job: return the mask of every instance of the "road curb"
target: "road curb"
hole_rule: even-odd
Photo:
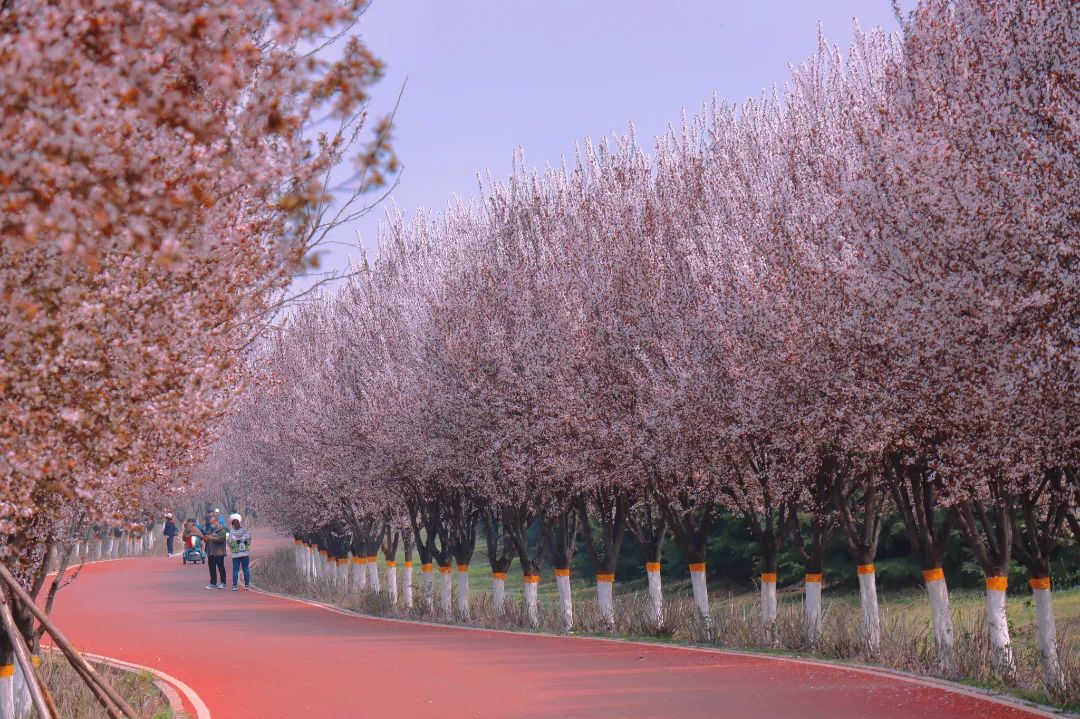
[[[934,688],[979,699],[991,703],[1025,711],[1036,717],[1059,719],[1063,717],[1076,718],[1080,716],[991,690],[973,687],[944,679],[923,676],[886,668],[821,659],[782,656],[739,650],[723,649],[693,645],[684,645],[609,637],[583,636],[465,626],[412,619],[393,618],[359,613],[321,602],[282,594],[259,588],[252,584],[250,591],[318,608],[356,619],[391,623],[420,625],[456,631],[467,631],[518,636],[530,636],[626,644],[647,647],[656,647],[693,652],[748,657],[785,663],[801,664],[888,678],[907,683]]]
[[[210,711],[196,692],[184,682],[166,673],[154,668],[110,657],[87,653],[82,653],[83,657],[92,662],[108,665],[118,669],[129,671],[145,671],[152,675],[153,682],[166,697],[176,719],[212,719]],[[181,693],[196,712],[193,718],[186,709],[180,695]]]

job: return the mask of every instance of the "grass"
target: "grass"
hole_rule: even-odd
[[[41,670],[43,679],[53,696],[61,716],[67,719],[108,719],[108,715],[90,691],[63,657],[53,652],[45,652],[42,658]],[[173,713],[167,699],[153,683],[153,676],[147,672],[132,672],[97,663],[94,670],[118,691],[141,716],[150,719],[173,719]],[[30,717],[37,717],[36,711]]]
[[[688,583],[675,583],[665,588],[664,627],[655,627],[644,582],[618,582],[615,599],[616,625],[611,630],[598,611],[593,583],[578,579],[574,584],[574,633],[802,656],[874,665],[921,675],[941,677],[984,688],[1006,692],[1024,699],[1069,710],[1080,710],[1080,588],[1054,592],[1060,657],[1066,677],[1065,689],[1052,695],[1043,687],[1035,635],[1034,610],[1029,594],[1009,597],[1008,613],[1017,668],[1014,673],[999,672],[988,644],[982,593],[968,590],[950,593],[956,640],[955,667],[946,675],[941,670],[929,621],[929,608],[923,591],[907,590],[881,594],[882,641],[878,652],[870,654],[861,639],[858,594],[825,591],[821,645],[814,651],[808,642],[801,588],[780,592],[774,643],[763,641],[756,592],[711,592],[711,617],[707,628],[693,604]],[[295,569],[293,547],[285,547],[253,565],[253,581],[264,589],[292,596],[309,598],[363,614],[440,622],[437,596],[434,614],[427,611],[421,594],[419,570],[413,572],[415,607],[392,606],[386,593],[356,592],[323,582],[308,584]],[[494,609],[489,592],[490,576],[486,564],[470,565],[471,609],[469,618],[455,617],[455,623],[502,629],[559,633],[563,631],[552,577],[541,578],[539,626],[530,628],[521,596],[521,575],[508,574],[506,608],[500,616]],[[434,592],[439,592],[437,573]]]

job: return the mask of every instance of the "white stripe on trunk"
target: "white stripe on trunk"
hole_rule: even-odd
[[[452,608],[452,575],[448,567],[440,567],[440,607],[443,618],[449,621],[453,619]]]
[[[992,577],[986,579],[986,599],[987,619],[990,643],[995,662],[1002,671],[1010,674],[1015,671],[1015,662],[1011,645],[1006,610],[1006,577]]]
[[[368,557],[367,560],[366,565],[368,572],[368,586],[371,591],[377,593],[381,591],[377,557]]]
[[[598,576],[596,581],[598,606],[602,618],[609,628],[614,629],[615,617],[613,602],[613,579],[609,579],[604,576]]]
[[[819,579],[806,578],[804,593],[808,641],[812,650],[817,650],[820,645],[822,621],[822,605],[821,601],[822,583]]]
[[[14,675],[7,675],[5,676],[0,676],[0,719],[15,719],[15,702],[14,679]],[[4,675],[13,670],[9,667],[0,667],[0,670]]]
[[[527,613],[531,626],[535,627],[539,625],[538,612],[538,581],[529,581],[527,577],[523,590]]]
[[[939,570],[929,570],[928,574],[937,578],[930,578],[926,583],[930,603],[932,624],[940,661],[945,671],[952,671],[953,661],[954,639],[951,614],[949,606],[947,584]]]
[[[391,605],[396,606],[398,599],[398,593],[397,570],[395,562],[387,562],[387,584],[388,594]]]
[[[33,706],[33,702],[31,694],[20,664],[16,660],[14,671],[13,683],[14,701],[14,716],[18,719],[29,719]]]
[[[503,614],[505,607],[505,577],[493,574],[492,583],[492,594],[494,610],[499,615]]]
[[[763,627],[770,633],[776,621],[777,611],[777,606],[776,583],[775,575],[762,575],[761,580],[760,596],[761,604],[761,619]]]
[[[560,599],[560,611],[563,622],[563,627],[565,631],[571,631],[573,627],[573,610],[571,592],[570,579],[569,574],[556,573],[556,583]]]
[[[711,618],[709,610],[709,606],[708,593],[706,581],[706,572],[703,564],[701,569],[695,569],[696,565],[691,565],[692,567],[690,572],[694,601],[700,616],[706,627],[711,626]]]
[[[653,623],[657,627],[661,627],[664,623],[663,608],[662,585],[659,563],[649,563],[647,566],[648,590],[651,602]]]
[[[434,591],[433,570],[431,564],[422,564],[422,589],[426,610],[430,613],[434,613]]]
[[[868,649],[872,654],[880,648],[881,632],[880,616],[876,586],[876,574],[871,564],[869,571],[860,567],[858,577],[860,588],[860,600],[862,615],[863,637]]]
[[[412,608],[414,603],[413,594],[413,569],[411,561],[406,561],[403,570],[403,596],[404,606],[408,609]]]
[[[466,565],[459,565],[457,573],[457,606],[459,618],[463,620],[469,620],[470,614],[469,573]]]
[[[1036,613],[1037,637],[1043,671],[1044,682],[1049,690],[1054,691],[1060,690],[1064,683],[1064,677],[1058,656],[1056,638],[1056,625],[1053,608],[1051,589],[1042,587],[1049,584],[1048,579],[1037,587],[1032,587]],[[1040,580],[1032,580],[1033,585]]]

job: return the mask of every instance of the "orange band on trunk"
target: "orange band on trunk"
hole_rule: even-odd
[[[775,573],[761,573],[761,579],[762,583],[771,583],[775,584],[777,580],[777,577]]]
[[[457,570],[458,572],[467,573],[469,569],[469,565],[465,564],[458,564],[457,566]]]
[[[1001,592],[1007,591],[1007,577],[1003,576],[992,576],[986,578],[985,585],[987,590],[1003,591]]]
[[[928,570],[924,570],[922,574],[924,581],[928,583],[945,579],[943,571],[940,567]]]
[[[606,582],[613,583],[615,579],[615,575],[613,573],[609,574],[606,573],[596,574],[596,582]]]
[[[0,665],[0,677],[12,677],[14,674],[14,664],[10,664],[6,665]]]
[[[873,564],[866,564],[864,565],[857,565],[857,574],[860,575],[875,574],[875,568]]]
[[[524,582],[528,584],[538,584],[540,579],[539,575],[524,575]]]
[[[449,566],[441,566],[440,565],[439,570],[441,574],[448,574],[452,572],[452,568]]]
[[[406,560],[404,563],[404,567],[409,568],[413,567],[413,562],[410,560]]]
[[[805,583],[821,583],[823,580],[823,573],[807,573],[805,576]]]
[[[1030,588],[1034,590],[1051,590],[1051,582],[1049,577],[1042,577],[1040,578],[1031,578],[1029,581]]]
[[[371,556],[367,557],[367,561],[370,562],[376,562],[378,561],[378,557],[376,554],[375,556]]]
[[[353,557],[352,560],[353,564],[359,564],[361,565],[365,563],[365,558],[361,557]]]
[[[32,663],[34,667],[40,667],[41,663],[41,659],[40,656],[36,655],[32,656]]]
[[[505,580],[507,576],[505,572],[492,572],[492,578],[496,580]]]
[[[704,573],[706,570],[706,563],[689,563],[689,571],[693,573],[694,572],[700,572]]]
[[[428,563],[424,563],[421,567],[423,572],[427,573],[432,571],[432,564]]]
[[[569,567],[565,569],[555,568],[554,572],[556,577],[569,577],[570,573]]]
[[[646,562],[646,568],[647,572],[659,572],[661,569],[661,563],[657,562]]]
[[[386,566],[389,567],[396,567],[396,561],[386,561]]]

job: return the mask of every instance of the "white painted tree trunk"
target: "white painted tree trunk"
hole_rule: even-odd
[[[1015,670],[1015,662],[1012,649],[1007,619],[1006,604],[1007,576],[994,576],[986,578],[986,598],[987,620],[990,644],[998,667],[1005,673],[1012,674]]]
[[[398,599],[398,593],[397,570],[395,561],[387,561],[387,587],[389,600],[392,606],[396,606]]]
[[[776,642],[775,629],[777,610],[776,577],[775,573],[762,573],[761,578],[760,596],[761,602],[761,620],[764,637],[767,643],[772,644]]]
[[[94,543],[93,558],[96,562],[101,559],[103,554],[103,543],[100,538]]]
[[[821,599],[823,575],[819,573],[806,573],[804,594],[807,628],[807,637],[811,649],[816,650],[820,647],[822,624],[822,604]]]
[[[453,581],[452,576],[451,567],[446,567],[440,566],[440,608],[443,618],[448,621],[452,620],[453,616],[452,611],[452,585]]]
[[[305,545],[305,570],[304,572],[305,578],[310,584],[314,579],[314,548],[310,545]]]
[[[529,575],[524,577],[524,585],[523,590],[528,618],[532,627],[536,627],[539,625],[538,608],[538,591],[539,575]]]
[[[648,590],[650,598],[652,610],[652,618],[656,627],[662,627],[664,623],[662,587],[661,575],[659,562],[648,562],[646,565],[648,584]]]
[[[570,632],[573,628],[573,611],[571,591],[569,569],[563,569],[555,568],[556,582],[560,600],[560,612],[563,622],[564,631]]]
[[[367,590],[368,586],[368,581],[367,558],[362,556],[354,558],[354,565],[355,587],[362,592]]]
[[[380,580],[378,569],[378,560],[377,556],[369,556],[366,563],[368,574],[368,586],[371,591],[377,593],[381,591]]]
[[[302,545],[299,540],[294,540],[294,562],[295,568],[298,574],[303,574]]]
[[[706,627],[711,626],[711,617],[709,609],[708,591],[706,581],[706,565],[703,563],[693,563],[689,565],[694,601],[702,620]]]
[[[14,688],[14,716],[18,719],[28,719],[33,709],[33,701],[28,684],[22,671],[22,667],[16,662],[14,668],[13,684]],[[40,666],[40,660],[35,655],[32,659],[35,666]]]
[[[607,625],[609,629],[614,629],[615,621],[615,613],[613,603],[613,592],[614,574],[598,574],[596,578],[598,607],[602,618]]]
[[[953,657],[955,641],[953,632],[951,612],[949,607],[948,592],[946,581],[940,568],[923,571],[930,602],[932,625],[935,636],[939,657],[943,670],[950,673],[954,667]]]
[[[858,565],[857,570],[860,588],[860,599],[864,640],[870,653],[876,653],[880,646],[881,632],[880,616],[876,586],[876,575],[873,563],[866,565]]]
[[[421,566],[422,572],[422,589],[426,610],[430,613],[434,613],[434,585],[432,564],[426,563]]]
[[[0,665],[0,719],[16,719],[15,708],[14,665]]]
[[[1050,692],[1057,692],[1064,686],[1064,676],[1058,656],[1056,637],[1056,625],[1053,608],[1050,578],[1032,578],[1029,583],[1032,589],[1036,613],[1037,635],[1045,685]]]
[[[413,566],[411,561],[405,561],[403,569],[403,601],[404,605],[407,609],[411,609],[414,603],[413,592]]]
[[[502,615],[505,608],[505,580],[506,574],[499,572],[493,572],[492,577],[492,596],[494,609],[497,615]]]
[[[457,606],[459,617],[463,620],[468,620],[470,616],[470,599],[469,582],[468,565],[459,564],[457,567]]]

